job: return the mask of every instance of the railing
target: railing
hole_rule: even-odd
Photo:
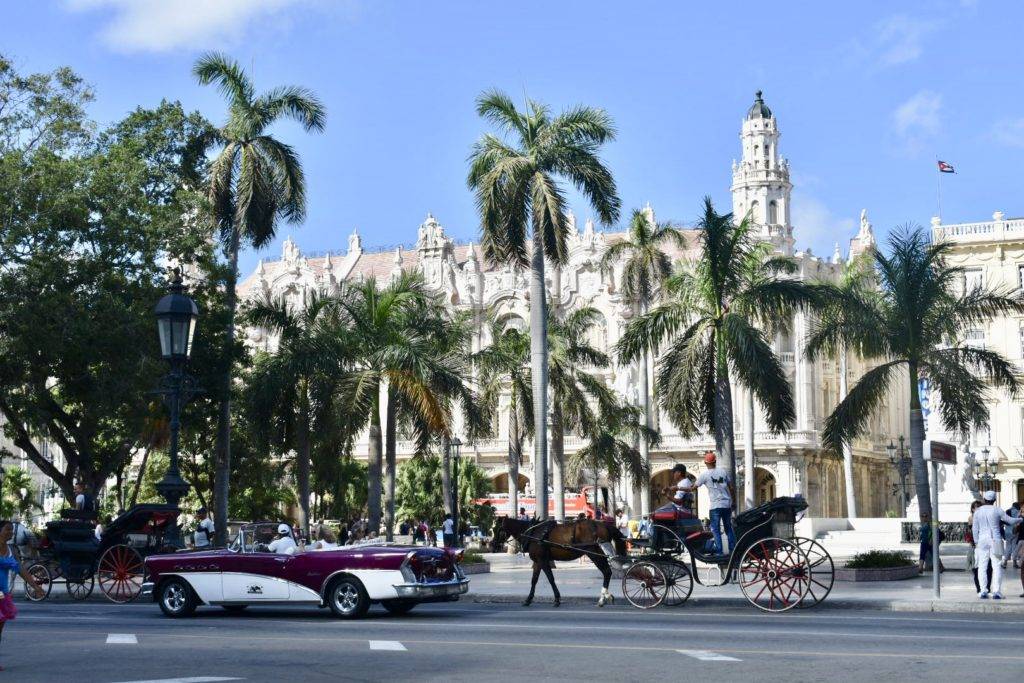
[[[942,225],[933,218],[932,233],[933,241],[974,242],[998,241],[1011,237],[1024,237],[1024,219],[1014,219],[1006,220],[1000,218],[990,221]]]
[[[781,362],[785,364],[795,364],[795,352],[781,352],[779,355]]]

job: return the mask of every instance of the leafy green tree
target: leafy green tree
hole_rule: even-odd
[[[525,267],[529,261],[531,271],[530,300],[531,359],[533,388],[534,456],[538,516],[547,518],[547,438],[548,392],[547,308],[545,280],[545,258],[558,265],[566,261],[568,224],[560,179],[567,179],[587,198],[603,224],[610,225],[618,218],[620,202],[612,175],[598,155],[601,146],[615,136],[611,118],[602,110],[580,105],[553,117],[547,106],[529,99],[521,112],[506,94],[495,90],[483,93],[477,101],[477,113],[498,127],[500,135],[484,134],[473,147],[468,185],[475,192],[482,225],[481,245],[488,260]]]
[[[396,495],[398,504],[397,513],[399,519],[427,519],[432,526],[438,526],[444,517],[445,510],[441,487],[441,459],[434,455],[413,457],[399,467],[396,488]],[[473,511],[473,500],[485,496],[490,482],[485,472],[471,460],[462,460],[459,469],[459,510]]]
[[[948,243],[931,243],[922,228],[905,228],[890,236],[888,256],[877,249],[872,252],[878,291],[838,289],[831,292],[844,312],[828,327],[820,326],[808,340],[807,353],[812,357],[834,352],[844,344],[880,363],[865,373],[826,420],[823,435],[826,446],[840,453],[843,443],[859,436],[895,381],[909,380],[910,448],[918,506],[922,521],[931,514],[928,470],[923,457],[924,428],[919,381],[925,377],[941,397],[935,416],[947,430],[963,435],[988,423],[989,411],[986,404],[992,388],[1004,388],[1014,397],[1022,386],[1014,365],[1000,353],[964,343],[967,331],[1003,315],[1024,314],[1024,297],[1008,290],[995,290],[980,286],[966,289],[963,269],[947,264]]]
[[[193,73],[201,84],[216,84],[228,102],[228,120],[209,139],[224,145],[209,168],[208,195],[229,263],[225,283],[226,307],[229,313],[226,331],[228,348],[234,345],[239,250],[245,243],[259,250],[275,237],[279,219],[301,223],[306,211],[305,179],[301,163],[293,148],[269,134],[268,129],[281,119],[293,119],[308,132],[324,130],[326,110],[311,91],[295,86],[278,87],[258,96],[249,77],[236,61],[217,53],[207,53],[196,62]],[[214,506],[217,543],[224,543],[228,508],[231,449],[231,389],[233,370],[229,365],[221,380],[221,403],[217,435],[215,497]]]
[[[604,271],[611,272],[618,263],[622,261],[621,291],[622,297],[634,306],[638,315],[645,315],[661,292],[665,282],[672,273],[672,261],[662,248],[669,243],[685,249],[685,239],[680,231],[667,222],[659,223],[654,222],[652,213],[642,209],[633,211],[626,237],[608,247],[602,257],[601,266]],[[643,349],[638,367],[639,391],[644,426],[651,427],[651,399],[648,376],[650,361],[648,350]],[[645,515],[650,512],[650,482],[637,482],[641,497],[641,513]],[[642,457],[649,467],[649,453],[647,441],[640,441],[640,449]]]
[[[630,323],[616,347],[622,361],[633,361],[641,357],[645,349],[653,353],[666,346],[658,361],[657,388],[663,407],[682,435],[690,435],[704,428],[713,430],[719,464],[735,477],[731,373],[753,392],[764,411],[769,428],[779,433],[795,420],[793,393],[784,369],[764,331],[777,321],[788,318],[795,310],[819,305],[821,297],[816,287],[792,278],[795,268],[793,260],[772,254],[768,245],[757,240],[748,217],[736,224],[731,214],[717,214],[709,197],[705,199],[704,214],[698,224],[700,255],[666,282],[663,302]]]
[[[0,515],[4,519],[11,519],[16,515],[21,521],[29,521],[30,513],[35,509],[42,509],[36,499],[38,489],[27,471],[19,467],[10,467],[3,470],[2,488],[0,488]]]

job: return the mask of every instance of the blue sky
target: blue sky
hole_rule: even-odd
[[[1010,216],[1024,215],[1020,168],[1024,147],[1023,58],[1013,31],[1024,22],[1024,4],[1009,1],[689,3],[671,2],[391,2],[358,0],[53,0],[7,4],[0,46],[26,72],[70,64],[95,86],[98,97],[91,113],[103,122],[115,120],[137,105],[153,106],[166,96],[219,122],[225,109],[215,90],[196,85],[189,73],[194,58],[206,49],[222,49],[252,68],[259,90],[286,83],[311,87],[326,102],[329,118],[326,133],[313,137],[286,123],[274,131],[302,154],[309,182],[309,211],[305,225],[283,226],[278,241],[262,254],[245,254],[241,266],[248,271],[260,255],[276,258],[288,233],[307,251],[345,248],[346,236],[357,226],[367,246],[410,242],[428,210],[457,238],[473,239],[479,230],[471,195],[464,184],[469,146],[487,127],[474,113],[473,100],[484,88],[499,87],[519,98],[525,93],[558,109],[579,102],[608,109],[616,121],[620,136],[605,149],[626,209],[651,201],[660,219],[690,222],[706,193],[724,210],[730,208],[730,161],[739,154],[738,127],[755,89],[763,89],[782,130],[781,150],[790,160],[795,188],[793,214],[798,246],[831,255],[833,242],[846,244],[864,207],[880,235],[905,222],[927,223],[936,212],[936,156],[955,165],[958,174],[941,179],[944,222],[985,220],[998,208]],[[581,220],[590,212],[575,195],[572,206]]]

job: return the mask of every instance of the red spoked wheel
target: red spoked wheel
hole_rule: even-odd
[[[808,591],[811,573],[807,557],[793,541],[777,538],[769,538],[754,543],[744,554],[739,566],[739,580],[742,591],[750,603],[764,611],[777,612],[786,611],[799,605]]]
[[[622,590],[625,597],[633,606],[643,609],[650,609],[658,606],[665,600],[668,590],[668,582],[664,572],[653,562],[640,561],[630,566],[625,573],[622,580]]]
[[[32,590],[30,586],[26,583],[25,588],[25,596],[29,601],[37,602],[45,600],[49,595],[52,588],[52,576],[45,564],[37,562],[28,567],[27,573],[35,579],[42,589],[37,592]]]
[[[811,539],[797,537],[793,539],[808,559],[810,572],[808,591],[800,603],[799,608],[808,608],[813,607],[825,600],[834,585],[835,577],[835,570],[833,561],[831,557],[821,544]]]
[[[120,603],[132,602],[141,592],[144,576],[144,564],[143,559],[137,550],[125,545],[115,545],[104,552],[99,561],[97,574],[101,589],[111,602]]]
[[[73,600],[80,601],[87,599],[94,589],[95,582],[93,574],[87,574],[83,572],[79,572],[73,577],[69,576],[65,576],[65,587],[68,594]]]

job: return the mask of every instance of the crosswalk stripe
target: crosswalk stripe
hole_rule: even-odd
[[[113,633],[107,635],[106,644],[137,644],[137,638],[135,634],[123,634]]]
[[[681,649],[676,652],[703,661],[742,661],[737,658],[719,654],[714,652],[701,650],[685,650]]]
[[[369,646],[371,650],[398,651],[406,651],[407,648],[399,641],[373,640],[369,640]]]

